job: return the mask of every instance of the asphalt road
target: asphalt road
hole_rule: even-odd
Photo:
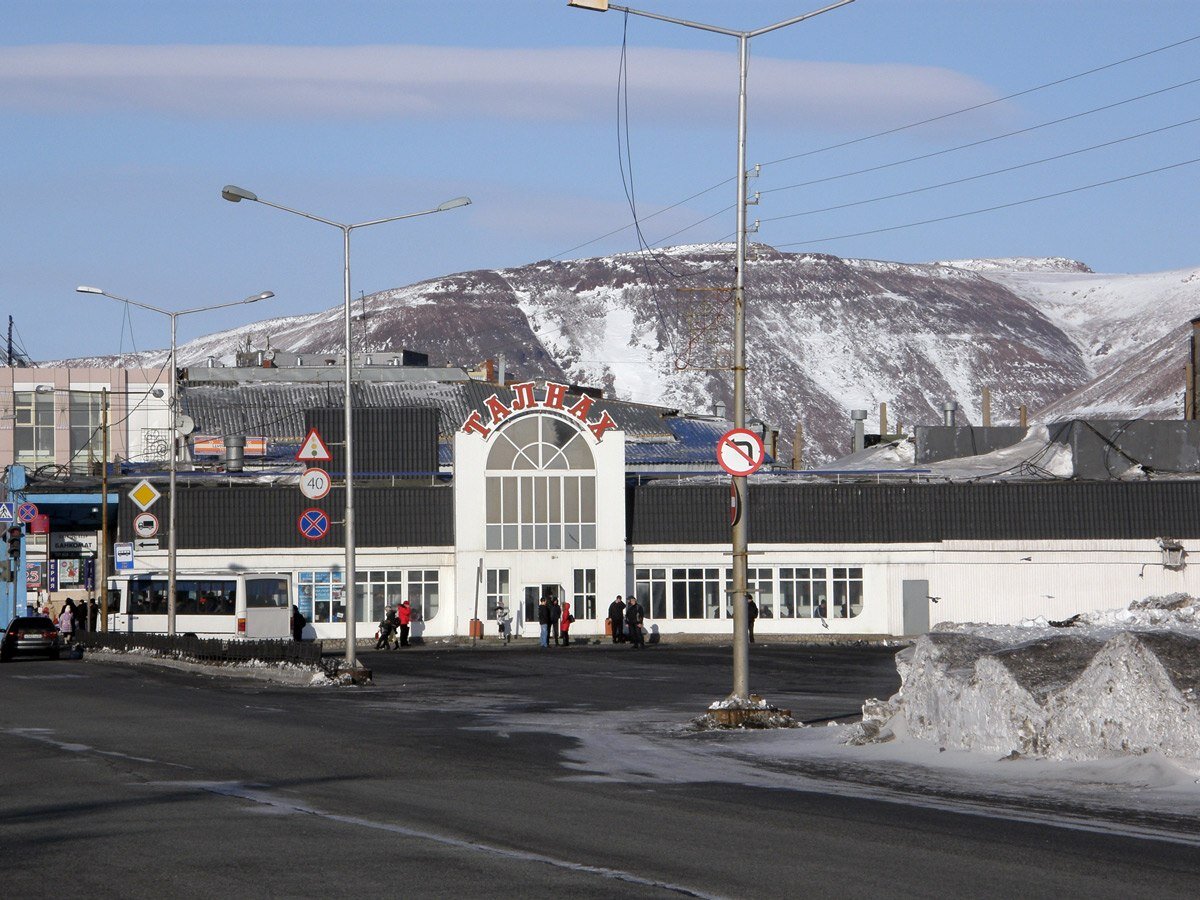
[[[667,744],[690,716],[729,691],[728,648],[662,647],[640,651],[606,646],[551,650],[415,650],[361,654],[378,679],[372,688],[298,688],[115,663],[19,661],[0,667],[0,895],[24,898],[68,891],[90,897],[591,896],[864,897],[868,896],[1195,897],[1200,855],[1192,846],[848,796],[837,790],[784,790],[702,775],[676,780],[653,775],[646,745],[620,740],[629,731],[659,727]],[[890,651],[755,646],[752,684],[809,721],[852,715],[865,697],[889,695],[898,685]],[[583,728],[592,754],[612,752],[602,767],[580,755]]]

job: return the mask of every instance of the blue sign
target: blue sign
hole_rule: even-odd
[[[330,524],[328,516],[322,510],[311,508],[304,511],[300,516],[297,522],[298,529],[303,537],[310,540],[319,540],[325,537],[329,530]]]
[[[0,502],[0,521],[13,521],[16,517],[16,504],[12,502]]]
[[[115,570],[119,572],[124,571],[131,571],[134,567],[134,545],[130,542],[118,542],[113,544],[114,564]]]
[[[38,514],[38,508],[35,504],[26,502],[21,504],[17,509],[17,517],[21,522],[30,523]]]

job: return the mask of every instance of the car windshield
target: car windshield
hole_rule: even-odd
[[[10,625],[10,630],[35,631],[46,631],[53,630],[55,627],[52,621],[46,617],[17,617]]]

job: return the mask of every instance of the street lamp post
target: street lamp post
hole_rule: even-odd
[[[746,371],[744,282],[747,244],[747,189],[746,148],[747,120],[747,82],[750,39],[800,22],[849,4],[854,0],[841,0],[819,9],[750,31],[739,31],[611,4],[606,0],[569,0],[569,6],[603,12],[610,9],[651,19],[736,38],[739,46],[739,86],[738,105],[736,269],[734,297],[733,360],[734,388],[734,426],[745,428],[746,411],[745,382]],[[729,699],[743,701],[749,700],[749,652],[747,596],[748,584],[748,494],[745,476],[732,476],[733,486],[740,508],[740,514],[732,527],[733,673],[733,690]]]
[[[76,292],[99,295],[165,316],[170,319],[171,339],[169,364],[170,368],[168,410],[171,439],[169,460],[168,523],[168,634],[176,634],[177,535],[176,531],[177,515],[176,491],[178,442],[178,415],[177,318],[184,316],[252,303],[273,297],[273,292],[267,291],[247,297],[243,300],[176,311],[167,310],[109,293],[99,288],[90,286],[78,286]]]
[[[339,223],[326,218],[261,199],[251,191],[232,185],[226,185],[221,191],[221,196],[231,202],[252,201],[339,229],[343,236],[344,351],[345,355],[344,378],[344,462],[345,484],[344,521],[345,555],[343,591],[346,626],[345,664],[348,669],[356,668],[355,539],[353,493],[352,368],[352,336],[350,246],[351,231],[367,227],[441,212],[470,204],[469,197],[458,197],[430,209],[353,224]]]

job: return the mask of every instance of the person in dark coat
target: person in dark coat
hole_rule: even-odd
[[[759,609],[752,595],[746,593],[747,605],[747,615],[749,642],[754,643],[754,629],[756,620],[759,615]]]
[[[608,609],[608,617],[611,623],[612,641],[614,644],[623,642],[623,624],[625,619],[626,605],[621,595],[617,595],[616,599],[611,603]]]
[[[293,640],[297,642],[302,641],[304,629],[308,623],[306,618],[300,611],[297,605],[293,605],[291,617],[291,630]]]
[[[87,614],[86,601],[82,599],[76,604],[74,612],[75,620],[75,629],[77,634],[87,633],[89,624]]]
[[[95,598],[89,598],[87,602],[87,612],[89,627],[89,631],[95,632],[97,630],[98,620],[100,610]]]
[[[644,647],[644,641],[642,631],[642,625],[644,618],[644,614],[635,596],[630,596],[625,614],[626,623],[630,640],[633,648],[638,649]]]
[[[560,622],[562,613],[561,606],[557,597],[553,594],[547,594],[547,606],[549,611],[550,621],[550,630],[555,647],[560,644]]]
[[[395,611],[391,607],[386,607],[383,616],[378,624],[378,636],[375,649],[392,649],[395,642],[394,636],[398,628],[398,619]]]
[[[550,617],[550,613],[547,601],[547,597],[544,596],[539,599],[538,612],[538,620],[540,631],[540,646],[547,649],[549,645]]]

